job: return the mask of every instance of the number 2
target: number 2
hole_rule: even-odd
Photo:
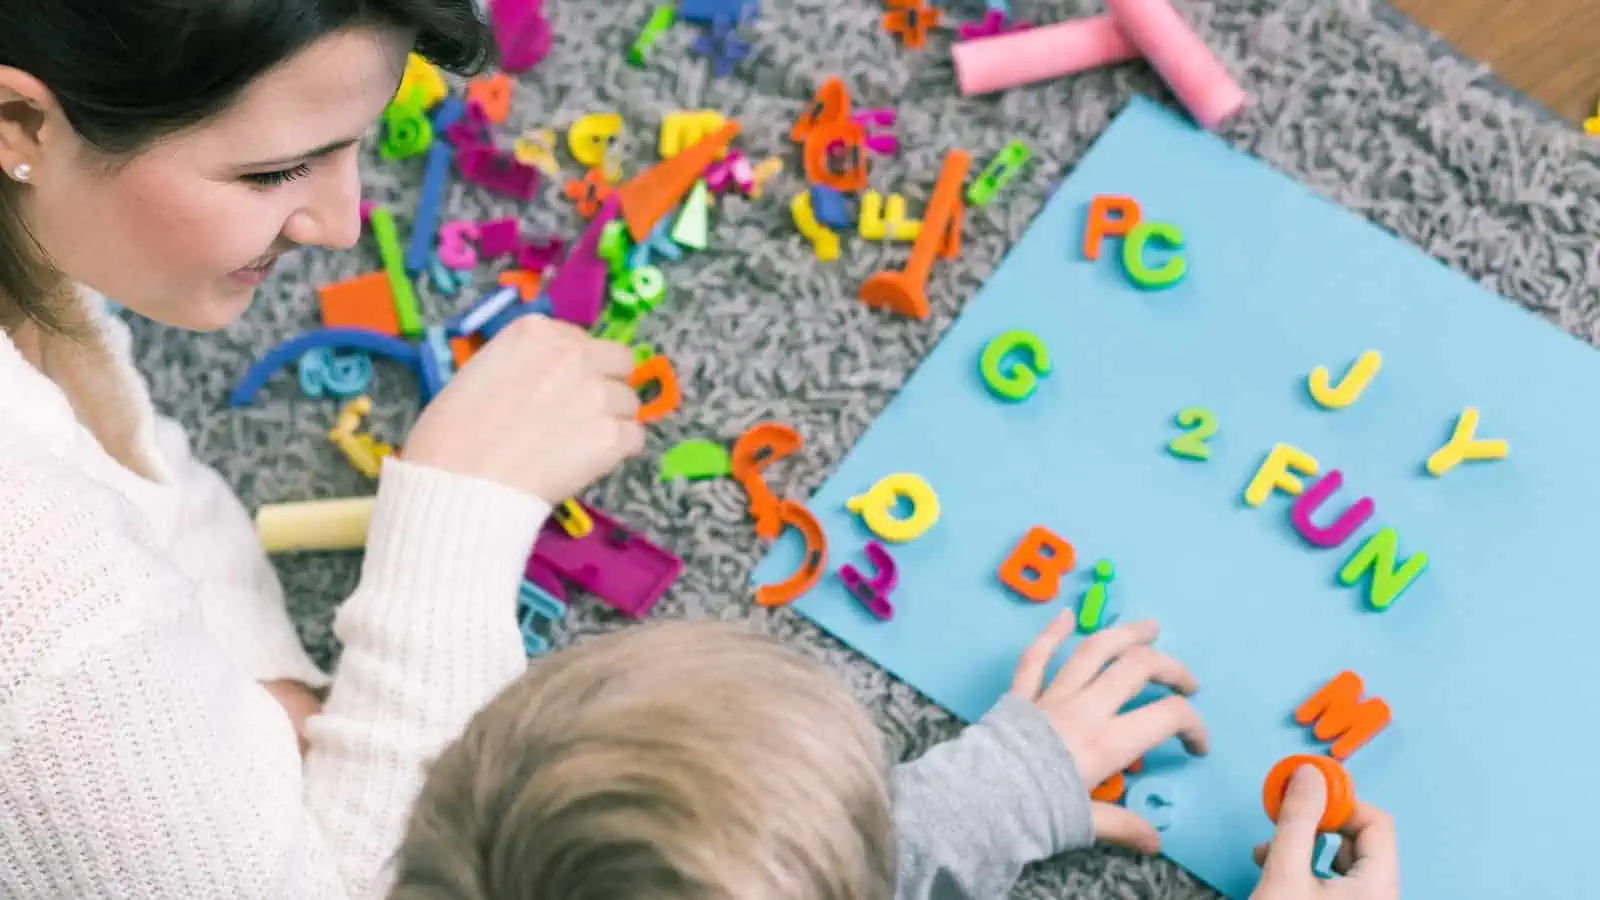
[[[1217,432],[1216,416],[1208,409],[1200,407],[1191,407],[1183,410],[1177,415],[1177,423],[1181,428],[1193,430],[1175,439],[1168,444],[1168,449],[1173,455],[1188,459],[1204,461],[1210,459],[1211,449],[1204,443]]]

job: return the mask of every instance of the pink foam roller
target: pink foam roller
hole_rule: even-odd
[[[977,95],[1071,74],[1136,58],[1140,52],[1107,15],[1099,15],[953,45],[952,54],[962,95]]]
[[[1161,75],[1201,127],[1213,129],[1242,109],[1247,99],[1244,91],[1195,32],[1166,0],[1107,0],[1108,9],[1117,26]]]

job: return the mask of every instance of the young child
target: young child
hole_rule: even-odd
[[[1026,864],[1101,839],[1149,852],[1160,848],[1155,830],[1121,807],[1090,802],[1088,789],[1174,734],[1194,753],[1206,752],[1206,732],[1186,698],[1197,686],[1181,663],[1151,648],[1157,629],[1148,622],[1115,627],[1083,641],[1046,687],[1046,666],[1075,625],[1069,610],[1023,655],[1011,691],[978,723],[915,762],[888,769],[878,732],[842,682],[813,661],[765,637],[723,623],[660,623],[625,629],[543,658],[478,714],[428,774],[399,854],[394,900],[622,900],[886,900],[890,898],[990,898],[1004,896]],[[1297,783],[1282,818],[1315,823],[1322,810],[1316,778]],[[1282,875],[1275,900],[1317,896],[1307,847],[1299,879]],[[1118,711],[1151,681],[1173,688],[1176,694],[1125,715]],[[1398,896],[1375,889],[1345,896],[1373,900]]]

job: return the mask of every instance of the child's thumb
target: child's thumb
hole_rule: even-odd
[[[1270,846],[1263,870],[1263,883],[1286,878],[1309,877],[1314,856],[1318,825],[1323,815],[1327,792],[1322,774],[1314,765],[1302,765],[1290,779],[1277,821],[1277,832]]]

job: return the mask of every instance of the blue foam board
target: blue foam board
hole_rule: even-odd
[[[1600,429],[1590,398],[1600,383],[1600,354],[1543,321],[1148,101],[1135,101],[1107,130],[934,350],[808,504],[830,538],[828,574],[795,608],[965,720],[977,719],[1006,689],[1019,652],[1058,610],[1077,604],[1098,558],[1115,561],[1108,613],[1161,622],[1160,647],[1187,662],[1202,685],[1194,703],[1210,729],[1213,753],[1191,761],[1173,741],[1146,759],[1184,798],[1163,837],[1165,853],[1231,897],[1246,898],[1258,876],[1249,849],[1272,834],[1260,796],[1266,773],[1285,755],[1327,751],[1290,714],[1332,675],[1352,669],[1393,709],[1394,723],[1346,762],[1360,796],[1396,816],[1407,898],[1577,897],[1590,893],[1588,800],[1600,796],[1600,770],[1579,764],[1600,742],[1599,604],[1594,601],[1594,524],[1600,481],[1590,468]],[[889,546],[900,570],[893,621],[879,623],[841,587],[836,568],[860,560],[868,534],[843,504],[886,474],[920,473],[941,496],[942,519],[916,542]],[[1360,496],[1374,499],[1376,514],[1345,546],[1325,551],[1306,544],[1288,523],[1289,497],[1277,493],[1258,509],[1244,506],[1240,495],[1271,446],[1288,441],[1344,473],[1345,486],[1318,519],[1325,521]],[[1187,277],[1166,291],[1141,291],[1124,275],[1115,238],[1095,263],[1081,257],[1086,209],[1095,194],[1132,195],[1148,220],[1178,224],[1186,236]],[[1363,584],[1342,587],[1335,574],[1356,547],[1383,525],[1399,530],[1403,552],[1426,551],[1431,567],[1384,613],[1367,609]],[[1034,605],[1002,588],[995,571],[1032,525],[1044,525],[1074,543],[1078,562],[1055,601]],[[1055,368],[1025,403],[996,401],[978,378],[978,355],[993,336],[1029,328],[1049,346]],[[1421,470],[1467,405],[1482,410],[1481,435],[1510,441],[1508,460],[1463,465],[1437,480]],[[1326,364],[1336,375],[1368,348],[1383,353],[1383,370],[1351,408],[1325,411],[1308,399],[1306,373]],[[1180,409],[1207,406],[1219,422],[1209,462],[1182,461],[1166,452]],[[753,576],[757,584],[783,580],[800,559],[800,539],[785,534]]]

